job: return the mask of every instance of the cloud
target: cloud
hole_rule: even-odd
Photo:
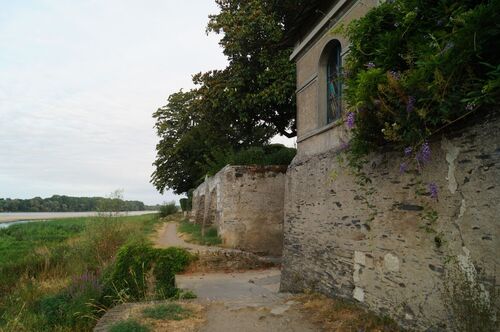
[[[217,36],[206,36],[205,29],[209,14],[216,12],[217,8],[213,2],[161,0],[135,1],[112,0],[104,1],[72,1],[54,0],[4,3],[0,0],[4,12],[0,16],[0,146],[0,197],[19,197],[46,196],[54,194],[89,195],[104,195],[118,188],[124,188],[126,199],[139,199],[149,203],[157,203],[175,198],[172,192],[160,197],[149,182],[157,139],[153,129],[152,112],[165,103],[168,95],[182,88],[191,88],[191,75],[196,72],[225,67],[226,61],[218,45]]]

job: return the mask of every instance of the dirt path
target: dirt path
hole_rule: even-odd
[[[220,248],[207,246],[198,245],[186,242],[181,238],[179,236],[177,232],[177,223],[173,222],[169,222],[160,228],[155,239],[155,243],[157,247],[163,247],[163,248],[172,246],[181,247],[187,249],[191,251],[215,251],[220,250]]]
[[[280,271],[277,267],[263,270],[253,270],[241,272],[227,273],[222,272],[190,274],[176,276],[176,283],[179,288],[192,290],[198,297],[193,302],[206,306],[206,320],[199,332],[206,332],[286,332],[311,332],[319,330],[304,317],[297,302],[293,301],[290,294],[279,293]],[[158,232],[155,242],[158,247],[176,246],[199,252],[227,250],[222,248],[197,245],[188,243],[177,235],[177,223],[166,223]]]

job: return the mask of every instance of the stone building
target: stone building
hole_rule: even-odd
[[[191,216],[191,220],[199,224],[212,225],[216,227],[225,247],[240,249],[262,255],[279,257],[282,253],[283,237],[283,213],[286,166],[253,166],[226,166],[214,176],[206,179],[193,193],[193,200]]]
[[[312,289],[331,296],[339,296],[357,301],[371,310],[392,317],[404,326],[420,330],[436,330],[449,329],[446,301],[446,297],[445,284],[461,279],[452,275],[451,262],[458,262],[458,274],[475,275],[479,265],[485,275],[499,281],[500,185],[500,151],[499,144],[500,122],[498,116],[479,120],[462,129],[447,133],[431,142],[433,160],[422,174],[400,173],[401,153],[391,152],[370,155],[363,170],[371,182],[362,185],[340,158],[342,146],[350,140],[343,121],[342,87],[335,79],[349,50],[349,41],[333,32],[337,26],[362,16],[379,2],[374,0],[355,1],[331,0],[331,8],[324,17],[305,29],[292,54],[297,68],[297,154],[286,174],[283,263],[281,286],[282,291],[300,291]],[[438,202],[420,193],[428,182],[435,182],[440,189]]]

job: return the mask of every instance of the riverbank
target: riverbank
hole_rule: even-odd
[[[130,216],[114,218],[98,218],[94,216],[53,220],[16,225],[0,231],[0,331],[90,331],[105,308],[107,297],[103,297],[104,283],[119,250],[125,243],[146,241],[160,221],[157,214],[147,214],[139,216]]]
[[[4,212],[0,213],[0,224],[5,223],[9,223],[19,221],[49,220],[60,219],[73,218],[90,217],[94,217],[98,215],[98,212],[94,211],[89,211],[87,212],[14,212],[16,213]],[[121,216],[138,216],[153,213],[159,213],[156,211],[148,211],[129,211],[120,213]]]

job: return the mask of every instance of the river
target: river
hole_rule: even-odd
[[[0,229],[8,227],[12,225],[37,221],[52,220],[54,219],[69,218],[96,216],[98,212],[20,212],[18,213],[0,213]],[[119,213],[122,215],[126,215],[133,216],[146,214],[153,213],[157,213],[157,211],[131,211]]]

